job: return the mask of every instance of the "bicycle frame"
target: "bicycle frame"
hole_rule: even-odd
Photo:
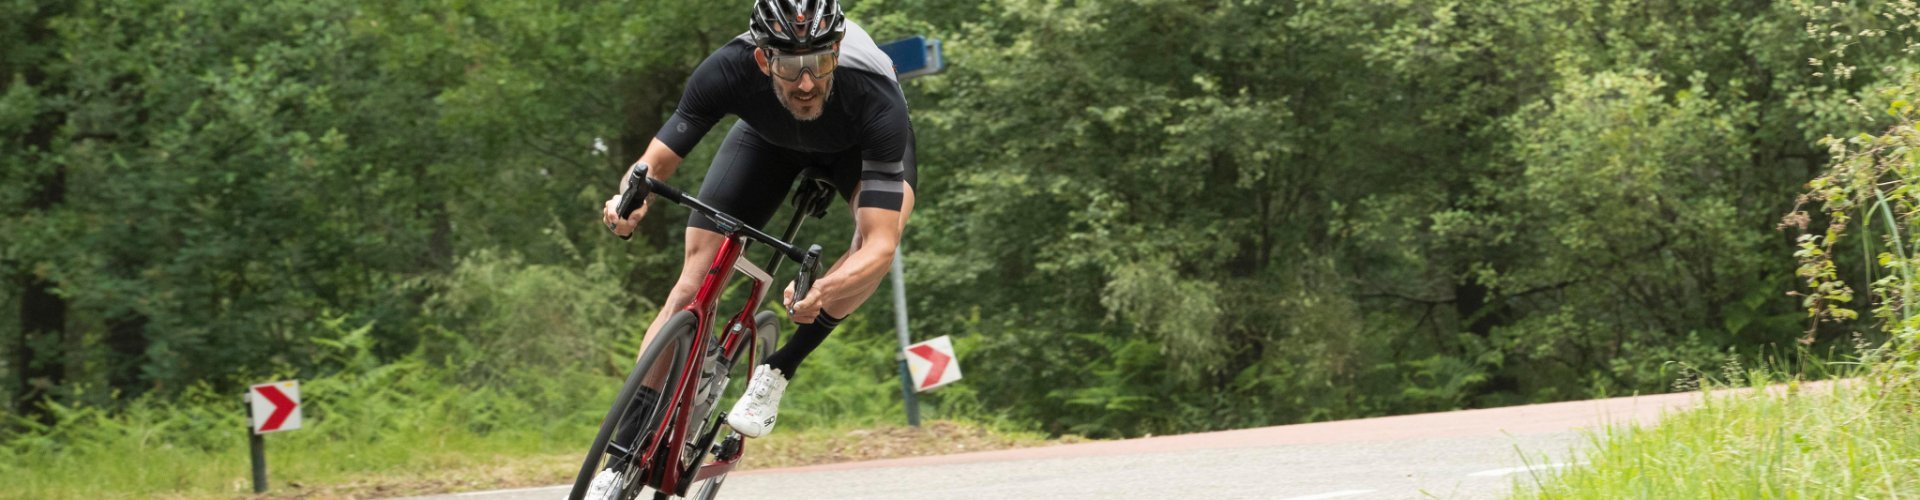
[[[696,462],[690,478],[677,464],[682,462],[687,429],[692,417],[692,405],[700,381],[697,375],[705,362],[707,343],[714,340],[711,330],[719,299],[736,269],[753,281],[746,304],[727,324],[721,346],[721,364],[728,366],[745,350],[750,359],[757,359],[757,327],[751,315],[757,310],[772,279],[770,273],[741,258],[749,243],[744,235],[732,234],[724,240],[694,300],[683,310],[692,312],[697,320],[694,338],[685,361],[686,368],[673,391],[668,418],[662,420],[652,435],[665,437],[665,441],[654,440],[654,445],[644,449],[639,463],[662,464],[663,473],[647,482],[658,491],[670,491],[680,495],[687,486],[709,477],[731,471],[744,454],[744,448],[734,455],[703,466]],[[750,366],[748,376],[750,380],[755,367]],[[655,456],[663,450],[665,456]],[[711,430],[717,434],[717,426]]]
[[[696,322],[694,338],[688,350],[681,377],[674,384],[666,405],[668,415],[629,452],[638,464],[648,464],[647,486],[684,497],[688,485],[732,471],[744,453],[744,440],[726,456],[717,456],[713,464],[701,464],[699,459],[685,468],[681,467],[687,430],[699,386],[708,343],[715,340],[711,330],[721,296],[736,270],[753,281],[744,307],[727,323],[718,361],[729,371],[744,349],[750,360],[758,359],[758,325],[754,317],[784,256],[802,265],[794,286],[796,303],[810,291],[812,278],[819,273],[820,245],[813,245],[804,252],[790,244],[806,215],[821,216],[828,198],[816,195],[823,189],[830,194],[831,188],[814,182],[814,196],[806,196],[808,185],[796,197],[796,210],[782,238],[777,239],[674,188],[646,177],[648,167],[642,163],[631,172],[629,183],[618,212],[623,217],[635,210],[650,191],[706,215],[726,235],[692,302],[682,310],[694,314]],[[742,257],[752,240],[765,243],[776,252],[765,271]],[[719,424],[706,429],[693,451],[703,457],[720,431]],[[748,381],[757,366],[749,365]]]

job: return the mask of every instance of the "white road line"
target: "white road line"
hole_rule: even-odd
[[[571,485],[559,485],[557,486],[537,487],[503,490],[484,491],[468,492],[455,494],[454,496],[476,496],[506,494],[550,490],[567,488],[571,488]]]
[[[1468,476],[1479,477],[1494,477],[1507,475],[1520,472],[1525,472],[1537,470],[1553,469],[1571,466],[1585,465],[1585,462],[1576,462],[1574,463],[1555,463],[1529,466],[1495,469],[1476,472],[1468,474]]]
[[[1283,500],[1320,500],[1359,495],[1373,492],[1376,490],[1344,490],[1320,494],[1294,497]]]

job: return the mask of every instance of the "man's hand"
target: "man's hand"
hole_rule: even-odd
[[[807,296],[799,304],[793,303],[794,287],[791,281],[785,289],[783,303],[791,313],[791,318],[795,324],[811,324],[829,302],[842,291],[843,280],[836,276],[824,276],[815,279]]]
[[[614,234],[623,238],[628,237],[633,233],[639,222],[645,215],[651,203],[643,204],[628,217],[624,219],[619,218],[616,213],[621,200],[622,195],[616,194],[603,205],[603,222],[612,225]]]

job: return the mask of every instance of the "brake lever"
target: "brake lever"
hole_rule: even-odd
[[[794,299],[786,306],[790,317],[796,313],[792,306],[804,300],[811,290],[814,280],[819,272],[820,262],[820,256],[822,249],[820,245],[816,244],[810,246],[800,263],[800,268],[794,284],[795,290]]]

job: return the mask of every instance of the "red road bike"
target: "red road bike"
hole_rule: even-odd
[[[821,247],[815,244],[803,252],[791,243],[805,216],[823,217],[833,192],[829,182],[806,174],[793,198],[795,212],[783,236],[777,239],[668,185],[648,178],[645,165],[635,167],[617,213],[626,218],[652,193],[699,212],[712,220],[726,237],[692,303],[666,321],[639,358],[602,423],[568,497],[572,500],[584,500],[597,475],[611,475],[597,500],[637,498],[643,488],[654,488],[656,500],[686,495],[695,483],[701,484],[694,498],[711,499],[744,454],[744,439],[725,424],[725,411],[712,415],[741,354],[749,355],[747,378],[772,350],[777,336],[777,319],[772,311],[757,311],[782,261],[790,258],[801,266],[794,284],[794,303],[805,297],[819,272]],[[712,331],[717,305],[734,270],[750,279],[750,289],[743,309],[729,320],[718,334]],[[647,374],[662,362],[669,363],[659,396],[652,405],[633,404]],[[765,270],[742,258],[751,241],[765,243],[777,253]],[[623,443],[614,436],[633,435],[633,439]],[[637,431],[621,432],[624,425],[638,426]]]

